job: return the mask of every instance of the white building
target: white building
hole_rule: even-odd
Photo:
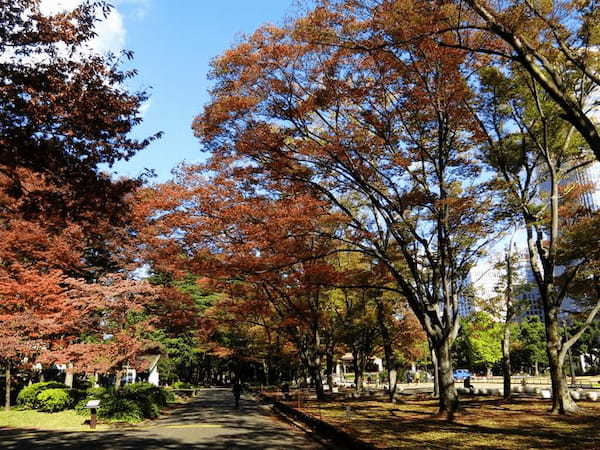
[[[592,186],[591,190],[582,194],[581,199],[582,204],[593,211],[600,211],[600,161],[594,161],[594,162],[582,168],[575,170],[573,178],[571,182]]]
[[[347,384],[351,384],[354,378],[353,355],[350,353],[345,353],[337,362],[334,377],[334,383],[341,385]],[[378,377],[379,373],[383,372],[384,368],[382,359],[378,357],[372,357],[365,368],[364,378],[366,383],[369,377],[371,377],[373,382],[378,383]],[[351,378],[346,377],[347,373]]]

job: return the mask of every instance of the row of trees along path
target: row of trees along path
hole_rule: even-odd
[[[577,201],[585,188],[567,188],[568,174],[598,157],[598,135],[587,108],[589,96],[598,85],[594,40],[597,18],[590,4],[569,9],[563,5],[545,9],[529,3],[504,2],[496,11],[480,2],[358,1],[320,1],[307,14],[283,27],[264,26],[214,61],[212,100],[192,124],[210,158],[205,165],[184,168],[179,181],[163,190],[189,190],[186,201],[174,201],[172,214],[166,214],[160,231],[186,250],[188,269],[223,279],[243,279],[303,263],[303,277],[310,273],[315,284],[354,289],[365,288],[394,293],[408,303],[426,333],[437,363],[440,414],[452,415],[459,404],[452,377],[451,349],[459,328],[458,301],[467,288],[468,272],[481,256],[488,244],[515,222],[526,227],[531,265],[544,307],[555,412],[571,412],[577,410],[567,391],[563,370],[564,354],[598,312],[596,264],[598,217]],[[334,253],[357,253],[386,273],[384,277],[327,279],[327,257]],[[585,325],[564,343],[558,331],[558,314],[567,294],[579,298]],[[306,294],[306,308],[312,312],[318,297],[313,290]],[[289,295],[266,283],[260,287],[270,296]],[[194,205],[192,218],[181,213],[187,201]],[[318,331],[316,315],[304,317]],[[313,332],[312,345],[317,346],[321,337]],[[278,212],[266,218],[266,207]],[[276,254],[275,240],[284,253]],[[540,187],[550,186],[548,196]]]

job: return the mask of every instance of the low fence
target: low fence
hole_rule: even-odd
[[[272,405],[275,409],[284,415],[300,422],[308,427],[317,434],[323,437],[335,442],[337,448],[341,448],[353,450],[372,450],[376,448],[372,445],[330,424],[311,415],[305,413],[261,392],[255,393],[258,397]]]
[[[546,377],[518,376],[513,376],[511,379],[511,385],[525,385],[546,386],[550,386],[551,382],[550,378]],[[575,383],[569,383],[569,388],[594,389],[600,389],[600,379],[585,378],[578,381],[577,378]],[[494,384],[503,385],[503,378],[499,376],[494,376],[490,377],[471,377],[470,382],[473,384]],[[457,383],[463,383],[463,381],[457,381]]]

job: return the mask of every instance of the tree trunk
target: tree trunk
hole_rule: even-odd
[[[325,398],[323,387],[321,371],[322,367],[321,354],[321,347],[320,334],[317,328],[313,333],[313,347],[310,351],[309,355],[310,359],[309,364],[310,375],[314,382],[317,399],[324,400]]]
[[[353,352],[353,366],[355,378],[354,383],[356,392],[359,393],[363,392],[364,388],[363,376],[363,372],[361,362],[361,356],[360,352]]]
[[[11,407],[11,368],[10,363],[7,363],[7,365],[5,369],[5,411],[9,411]]]
[[[545,312],[547,335],[547,347],[552,385],[552,391],[553,403],[551,412],[554,414],[565,414],[578,412],[578,407],[572,398],[568,389],[568,385],[564,371],[564,357],[561,353],[561,336],[559,331],[558,312],[558,308],[552,307],[550,310]]]
[[[65,380],[64,384],[69,388],[73,388],[74,376],[73,368],[73,364],[72,363],[68,363],[66,368],[65,375]]]
[[[385,314],[383,302],[380,297],[377,297],[377,315],[378,323],[383,344],[385,363],[388,373],[388,386],[389,388],[388,395],[391,402],[393,401],[396,393],[397,383],[397,373],[396,364],[393,351],[390,334],[389,330],[385,322]]]
[[[428,339],[433,366],[434,386],[433,394],[435,398],[439,396],[439,367],[437,355],[433,345],[432,344],[431,339]]]
[[[534,363],[534,376],[537,377],[539,376],[539,363],[540,362],[536,361]]]
[[[505,324],[503,337],[502,342],[502,355],[503,387],[503,397],[507,400],[511,398],[511,373],[510,350],[510,327],[506,324]]]
[[[333,393],[333,374],[335,365],[334,362],[334,353],[333,349],[328,349],[326,356],[326,369],[327,383],[329,387],[329,391]]]
[[[122,372],[121,370],[117,370],[115,374],[115,383],[114,387],[117,392],[119,390],[121,386]]]
[[[435,350],[438,360],[439,370],[439,407],[438,416],[445,416],[449,419],[453,418],[454,412],[458,409],[459,403],[457,394],[454,383],[450,344],[447,338],[435,343]]]
[[[263,360],[263,367],[265,384],[267,387],[270,383],[269,368],[269,365],[266,360]]]

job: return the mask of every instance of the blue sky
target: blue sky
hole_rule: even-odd
[[[111,41],[107,47],[122,46],[135,52],[133,66],[139,70],[139,75],[131,85],[135,88],[151,88],[151,99],[144,112],[144,122],[136,131],[136,135],[146,136],[157,131],[165,131],[164,137],[128,161],[116,164],[113,170],[120,175],[135,176],[145,168],[154,169],[159,177],[155,181],[164,181],[170,178],[170,170],[182,161],[200,161],[204,156],[191,130],[191,122],[209,100],[208,91],[210,83],[207,79],[210,61],[239,40],[243,33],[250,33],[265,22],[279,23],[294,12],[294,0],[122,0],[117,2],[117,11],[107,24],[98,30],[100,40]]]

